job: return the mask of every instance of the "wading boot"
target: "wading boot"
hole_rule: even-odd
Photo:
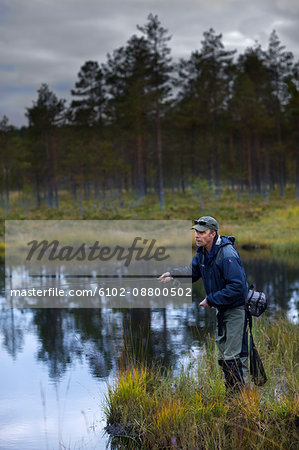
[[[225,377],[225,381],[226,391],[228,396],[238,393],[245,385],[244,381],[242,368],[242,364],[240,359],[236,359],[232,360],[218,360],[219,364],[222,368]]]

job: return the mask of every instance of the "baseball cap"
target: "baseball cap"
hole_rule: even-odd
[[[195,221],[194,219],[194,227],[193,225],[191,229],[194,229],[198,231],[204,231],[208,229],[210,229],[217,232],[218,230],[218,223],[216,219],[210,216],[204,216]]]

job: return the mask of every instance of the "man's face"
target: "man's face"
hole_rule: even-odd
[[[198,247],[203,247],[210,251],[211,247],[212,247],[214,238],[216,234],[216,232],[209,229],[208,229],[204,231],[199,231],[195,230],[195,237],[196,243]]]

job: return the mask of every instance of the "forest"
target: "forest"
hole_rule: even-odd
[[[299,199],[299,77],[299,63],[281,42],[275,30],[270,34],[267,49],[263,49],[258,42],[240,54],[224,47],[222,34],[218,34],[211,28],[204,33],[199,49],[192,51],[190,57],[176,61],[171,56],[171,36],[156,15],[150,14],[144,26],[137,26],[137,32],[123,46],[108,54],[105,62],[87,61],[81,66],[75,84],[71,90],[71,102],[59,98],[45,82],[37,89],[37,98],[26,109],[27,126],[15,128],[5,115],[0,122],[0,208],[6,215],[10,213],[12,196],[16,195],[24,205],[59,209],[61,195],[68,195],[77,208],[82,208],[82,200],[92,200],[100,211],[107,210],[112,193],[120,209],[125,203],[124,198],[128,192],[137,202],[149,194],[155,194],[162,211],[165,207],[165,192],[184,192],[188,189],[194,189],[201,200],[210,191],[219,199],[223,188],[235,191],[237,197],[246,191],[249,201],[258,194],[267,203],[271,190],[278,189],[282,197],[288,184],[295,187],[295,195]]]
[[[265,48],[258,42],[241,52],[226,48],[222,34],[209,26],[190,55],[180,59],[172,57],[171,34],[156,15],[150,13],[146,20],[122,46],[107,54],[105,61],[88,60],[79,62],[68,101],[59,97],[46,80],[38,80],[36,95],[24,110],[26,125],[17,128],[5,114],[0,120],[0,233],[1,360],[3,394],[0,398],[2,414],[0,448],[45,448],[98,448],[110,433],[106,448],[220,448],[270,449],[295,447],[298,440],[298,386],[299,160],[299,62],[280,40],[274,29]],[[248,282],[267,294],[270,306],[264,316],[254,321],[254,337],[268,377],[265,387],[249,383],[239,395],[227,396],[213,336],[216,326],[216,314],[199,305],[206,294],[201,281],[192,286],[192,307],[170,308],[127,307],[115,308],[106,295],[106,306],[97,308],[80,307],[69,297],[68,307],[46,308],[18,307],[9,292],[22,282],[47,288],[68,280],[57,272],[52,277],[41,264],[38,279],[24,265],[8,264],[9,235],[7,225],[10,219],[104,219],[100,226],[108,227],[114,219],[162,220],[193,219],[204,215],[217,217],[222,235],[236,236],[236,247],[241,254]],[[104,286],[111,282],[101,263],[87,278],[86,284]],[[110,280],[124,282],[128,270],[117,264]],[[13,253],[23,238],[20,231],[12,235]],[[173,222],[168,222],[174,233],[172,240],[178,245],[180,233]],[[171,233],[164,226],[163,235],[170,241]],[[119,234],[123,232],[122,223],[116,222]],[[137,235],[128,253],[141,238]],[[96,240],[88,255],[99,245]],[[149,282],[158,284],[155,274]],[[94,435],[96,444],[88,445]],[[86,231],[86,221],[79,222]],[[186,231],[191,237],[191,224]]]

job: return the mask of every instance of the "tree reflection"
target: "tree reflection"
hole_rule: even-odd
[[[74,322],[72,317],[67,310],[61,309],[38,309],[33,311],[34,317],[33,321],[36,327],[37,336],[40,347],[37,354],[37,358],[47,363],[49,368],[49,374],[51,378],[56,379],[61,377],[66,370],[67,366],[70,365],[75,356],[81,356],[82,351],[72,331],[74,328]]]
[[[14,308],[7,309],[3,306],[1,309],[0,325],[0,329],[3,336],[3,345],[7,352],[11,355],[14,360],[16,359],[18,354],[21,353],[24,345],[24,319],[23,314],[19,312],[15,313]]]
[[[7,352],[11,355],[13,359],[16,359],[18,353],[22,351],[24,343],[24,317],[22,314],[22,310],[16,310],[16,311],[12,308],[7,308],[3,302],[1,306],[0,325],[0,330],[3,336],[3,345]],[[0,295],[5,295],[5,270],[4,266],[0,266]]]
[[[112,371],[131,363],[157,363],[164,367],[175,367],[191,347],[200,347],[209,334],[213,334],[215,327],[215,312],[204,310],[198,306],[205,294],[200,281],[193,285],[193,303],[191,308],[173,309],[56,309],[8,309],[3,305],[1,310],[0,329],[2,336],[2,345],[8,354],[15,359],[22,352],[26,333],[35,332],[38,343],[37,359],[48,365],[50,378],[58,380],[75,361],[88,365],[93,376],[99,378],[107,377]],[[298,312],[298,305],[294,301],[296,289],[298,288],[298,267],[287,265],[283,262],[275,260],[247,259],[242,257],[249,282],[253,282],[258,290],[264,290],[270,299],[270,310],[284,310],[289,307],[291,298]],[[4,294],[4,272],[2,268],[0,286]]]
[[[244,261],[244,265],[249,283],[254,283],[256,290],[262,290],[268,295],[270,310],[281,310],[286,311],[293,293],[298,289],[298,267],[285,264],[287,263],[274,260],[256,259],[249,259]],[[297,310],[299,313],[299,305],[297,302]]]

